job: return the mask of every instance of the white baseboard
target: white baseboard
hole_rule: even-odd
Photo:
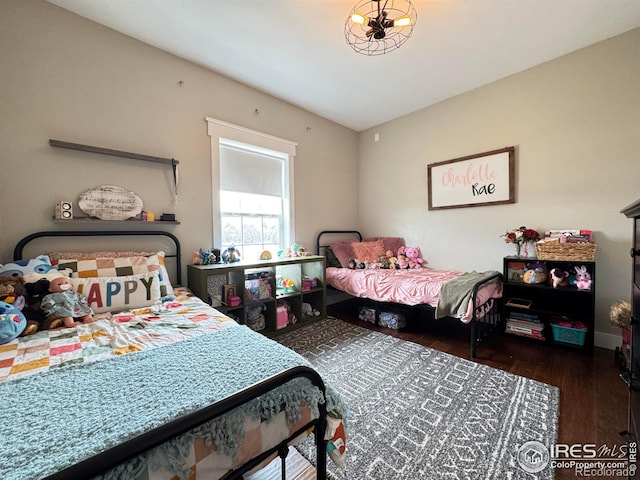
[[[621,334],[614,334],[599,332],[597,330],[594,334],[594,345],[597,347],[613,350],[620,347],[622,342],[622,338]]]

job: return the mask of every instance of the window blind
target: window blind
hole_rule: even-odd
[[[233,146],[220,144],[220,186],[221,190],[231,191],[243,193],[251,193],[272,196],[282,197],[284,192],[284,160],[277,157]]]

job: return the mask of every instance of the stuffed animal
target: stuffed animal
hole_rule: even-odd
[[[537,284],[544,283],[547,278],[547,268],[545,264],[541,262],[532,262],[527,265],[527,269],[523,276],[523,282],[529,284]]]
[[[392,250],[386,250],[384,258],[382,262],[381,262],[384,266],[381,268],[394,269],[398,268],[397,265],[397,258],[393,252]]]
[[[396,261],[397,268],[401,269],[405,269],[409,268],[409,264],[406,255],[406,250],[405,246],[401,246],[398,250],[397,257],[397,263]]]
[[[23,332],[23,336],[30,335],[44,328],[45,317],[40,307],[42,298],[49,293],[49,280],[44,278],[36,281],[24,284],[24,293],[26,305],[22,311],[27,319],[27,326]]]
[[[76,319],[84,323],[89,323],[93,322],[93,310],[88,306],[86,298],[83,295],[73,291],[70,279],[65,277],[59,277],[49,282],[49,294],[45,295],[42,301],[41,306],[42,310],[46,316],[47,328],[71,327],[75,326],[79,323]]]
[[[568,284],[567,279],[569,276],[569,272],[565,271],[560,268],[553,268],[550,273],[552,284],[554,288],[566,286]]]
[[[24,260],[18,260],[14,262],[0,265],[0,275],[6,276],[10,276],[15,278],[22,277],[27,274],[32,273],[43,274],[56,269],[51,264],[49,257],[45,255],[40,255],[34,259]]]
[[[21,334],[27,325],[27,321],[24,315],[12,304],[0,301],[0,345],[7,343],[16,338]]]
[[[218,263],[218,258],[214,252],[210,250],[206,250],[200,249],[193,252],[192,263],[194,265],[209,265]]]
[[[0,276],[0,301],[4,301],[7,303],[15,303],[19,298],[23,296],[24,289],[23,286],[23,282],[21,277],[5,276]]]
[[[405,253],[407,260],[408,268],[417,269],[422,268],[424,260],[420,256],[420,251],[419,247],[405,247]]]
[[[580,290],[590,290],[592,282],[591,276],[587,270],[587,267],[583,265],[584,266],[576,266],[575,268],[576,274],[575,279],[575,283],[576,287]]]
[[[7,276],[0,276],[0,298],[7,295],[11,294],[22,288],[21,285],[21,280],[19,277]]]
[[[22,277],[0,277],[0,300],[13,305],[25,316],[27,324],[20,336],[26,336],[36,333],[39,329],[40,323],[43,318],[40,314],[34,311],[28,303],[25,295],[27,295],[27,284],[24,283]],[[48,288],[48,280],[46,283]]]
[[[235,246],[229,246],[222,254],[222,259],[224,263],[233,263],[241,261],[239,249],[238,251]],[[286,256],[290,256],[292,255],[288,255]]]

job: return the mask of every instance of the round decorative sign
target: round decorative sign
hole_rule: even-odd
[[[138,195],[121,187],[114,185],[102,185],[84,192],[79,195],[78,202],[79,208],[88,215],[103,220],[127,220],[141,213],[143,206],[143,201]]]

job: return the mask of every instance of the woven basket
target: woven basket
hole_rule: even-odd
[[[541,260],[577,261],[594,261],[596,248],[596,244],[591,242],[571,243],[547,242],[535,243],[537,258]]]

